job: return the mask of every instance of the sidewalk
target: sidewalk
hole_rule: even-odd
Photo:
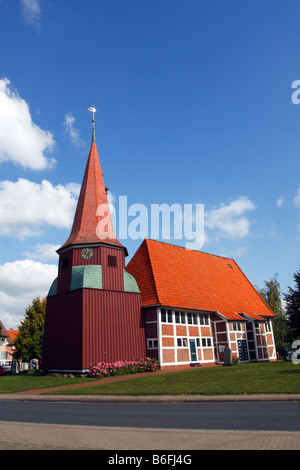
[[[153,455],[158,451],[164,451],[164,454],[173,454],[181,451],[182,456],[189,455],[189,451],[214,450],[300,450],[300,432],[254,431],[204,430],[145,428],[124,428],[93,426],[56,425],[28,423],[1,422],[0,450],[104,450],[109,452],[110,456],[116,456],[115,450],[127,451],[128,456],[136,456],[138,450],[154,451]],[[200,463],[200,456],[195,455],[192,463]],[[151,451],[145,457],[151,459]],[[100,453],[101,462],[105,463]],[[219,456],[214,454],[214,459]]]

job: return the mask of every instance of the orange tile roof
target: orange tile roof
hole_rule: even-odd
[[[186,309],[218,312],[229,320],[246,320],[239,315],[243,313],[254,319],[258,317],[271,317],[275,315],[260,296],[233,259],[214,255],[148,239],[142,243],[133,257],[127,265],[126,270],[135,277],[141,292],[143,306],[160,305],[181,309]]]
[[[11,330],[7,330],[7,332],[9,336],[12,340],[14,342],[16,337],[19,332],[19,330],[15,330],[9,329]]]

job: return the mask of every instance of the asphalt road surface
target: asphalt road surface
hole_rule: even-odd
[[[0,401],[0,419],[4,421],[12,421],[34,423],[92,426],[134,427],[141,428],[196,429],[227,430],[300,431],[300,402],[254,403],[253,402],[215,403],[121,403],[58,403],[24,402],[17,401],[9,402]]]
[[[188,403],[60,403],[8,401],[0,401],[0,449],[77,449],[81,450],[96,449],[177,449],[235,449],[276,449],[293,450],[300,449],[300,402],[270,402]]]

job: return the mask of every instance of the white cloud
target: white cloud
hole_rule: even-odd
[[[243,246],[244,247],[239,247],[235,249],[231,252],[231,257],[235,259],[244,256],[247,252],[247,247]]]
[[[282,206],[285,201],[285,197],[283,196],[281,196],[277,201],[277,206],[280,207]]]
[[[300,208],[300,186],[297,191],[297,192],[296,196],[295,196],[293,201],[296,207]]]
[[[35,259],[41,261],[47,261],[53,259],[58,260],[58,256],[56,252],[57,249],[61,247],[58,243],[57,245],[48,243],[44,243],[42,244],[37,244],[34,251],[24,253],[25,256],[31,259]]]
[[[219,208],[215,208],[205,212],[205,228],[215,232],[216,238],[221,238],[238,239],[243,238],[249,234],[251,222],[244,214],[247,211],[255,209],[255,204],[246,197],[241,195],[239,198],[226,205],[222,203]]]
[[[27,24],[35,26],[39,26],[40,20],[41,11],[40,0],[20,0],[20,2],[24,18]]]
[[[85,147],[85,142],[81,139],[79,130],[75,127],[75,121],[76,121],[72,113],[69,113],[65,115],[64,123],[64,127],[66,132],[69,136],[71,143],[75,146],[79,148],[81,148]]]
[[[28,104],[19,95],[17,91],[11,89],[10,82],[6,77],[0,80],[0,162],[9,161],[19,164],[25,168],[29,168],[33,170],[41,170],[53,166],[55,160],[47,157],[44,153],[53,149],[55,142],[51,133],[43,130],[33,122]]]
[[[71,183],[65,186],[61,185],[53,186],[49,181],[44,180],[40,183],[31,182],[30,180],[20,178],[17,182],[5,181],[0,181],[0,235],[11,235],[22,240],[26,237],[38,235],[43,227],[48,226],[52,226],[58,228],[69,228],[72,223],[80,187],[79,184]]]
[[[300,209],[300,186],[297,190],[296,196],[294,198],[293,202],[296,207]],[[297,231],[299,231],[300,233],[300,224],[297,224]],[[300,212],[299,210],[298,216],[300,217]]]
[[[11,328],[16,329],[24,316],[25,309],[37,296],[44,297],[48,292],[51,285],[57,274],[57,265],[45,264],[36,261],[25,259],[0,265],[0,304],[1,320],[7,329]]]

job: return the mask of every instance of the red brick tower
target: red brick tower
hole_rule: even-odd
[[[59,257],[58,275],[48,292],[41,368],[51,371],[67,371],[78,372],[87,371],[91,365],[101,361],[110,362],[121,360],[132,360],[144,357],[146,352],[144,326],[141,315],[141,297],[135,278],[125,271],[125,258],[127,250],[117,239],[114,232],[96,144],[94,124],[94,120],[91,146],[70,236],[63,246],[57,250]]]

